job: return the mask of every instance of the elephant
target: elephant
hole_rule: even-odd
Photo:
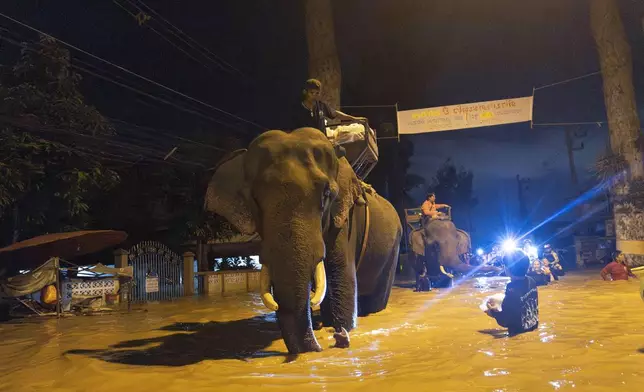
[[[425,263],[430,274],[433,275],[431,271],[436,270],[435,266],[444,267],[456,272],[463,273],[470,273],[476,271],[484,272],[495,271],[495,268],[487,266],[479,267],[472,266],[463,262],[461,256],[471,251],[471,243],[469,235],[464,231],[457,228],[451,220],[437,220],[429,220],[423,223],[423,228],[415,230],[410,234],[410,243],[414,257],[416,258],[416,266],[420,263]],[[446,275],[451,275],[442,268],[441,269],[442,273]],[[436,274],[441,275],[437,271]]]
[[[333,146],[323,133],[313,128],[301,128],[288,133],[278,130],[267,131],[254,139],[246,150],[239,151],[217,167],[207,189],[204,208],[223,217],[242,233],[261,236],[260,259],[262,266],[260,277],[260,295],[265,306],[276,313],[283,339],[290,354],[322,350],[312,330],[312,308],[319,305],[323,324],[334,327],[338,344],[338,334],[345,336],[348,344],[348,332],[357,326],[357,317],[381,311],[387,306],[395,275],[402,229],[398,214],[392,205],[360,180],[339,148]]]

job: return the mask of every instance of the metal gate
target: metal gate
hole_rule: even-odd
[[[166,246],[156,241],[143,241],[129,250],[129,264],[133,266],[134,279],[135,283],[132,292],[132,302],[138,302],[170,300],[183,296],[183,261],[181,257]]]

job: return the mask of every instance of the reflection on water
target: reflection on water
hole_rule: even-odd
[[[545,391],[574,389],[584,391],[642,390],[644,383],[644,305],[639,296],[637,282],[604,282],[594,272],[569,276],[555,285],[540,289],[540,326],[538,331],[511,338],[477,308],[484,297],[503,290],[506,281],[501,279],[472,279],[456,289],[417,293],[410,289],[394,288],[388,310],[359,320],[359,327],[351,335],[351,348],[345,350],[329,348],[334,342],[330,333],[324,330],[315,332],[325,351],[289,359],[272,315],[266,313],[257,296],[187,300],[159,305],[148,305],[148,312],[90,317],[73,317],[59,320],[31,321],[0,325],[0,391],[207,391],[218,390],[251,392],[250,388],[280,391],[292,386],[301,391],[374,390],[379,387],[389,391],[433,390],[454,391]]]

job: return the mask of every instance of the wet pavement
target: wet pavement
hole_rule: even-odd
[[[351,348],[345,349],[329,348],[334,342],[330,333],[324,330],[315,332],[325,351],[288,358],[274,319],[262,305],[258,295],[218,298],[183,299],[172,303],[146,305],[147,311],[128,314],[71,317],[63,319],[31,320],[0,324],[0,391],[138,391],[252,391],[281,391],[291,387],[301,391],[374,391],[378,388],[388,391],[547,391],[558,390],[603,391],[638,391],[644,389],[644,305],[638,293],[639,282],[602,282],[596,271],[568,275],[555,285],[540,288],[540,326],[538,331],[511,338],[478,308],[486,296],[503,291],[506,279],[472,279],[454,289],[417,294],[408,288],[394,288],[388,308],[384,312],[359,319],[359,328],[351,333]]]

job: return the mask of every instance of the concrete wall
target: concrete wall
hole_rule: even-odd
[[[260,270],[239,270],[236,271],[200,272],[196,274],[203,277],[203,288],[200,293],[211,295],[218,295],[234,293],[253,292],[259,291],[259,284]]]

